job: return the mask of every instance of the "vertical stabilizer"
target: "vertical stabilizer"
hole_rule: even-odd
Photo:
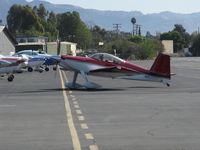
[[[152,74],[153,73],[155,75],[159,75],[164,77],[169,78],[171,77],[170,68],[170,56],[165,54],[161,54],[161,52],[157,57],[155,61],[150,70]]]

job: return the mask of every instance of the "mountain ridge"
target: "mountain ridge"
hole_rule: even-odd
[[[81,19],[90,27],[95,25],[99,25],[107,30],[113,30],[113,24],[116,23],[122,24],[122,28],[120,30],[122,31],[131,32],[132,30],[131,18],[134,17],[136,18],[138,24],[142,25],[142,34],[145,35],[147,31],[148,31],[152,32],[150,33],[156,35],[156,32],[167,32],[173,29],[174,28],[174,24],[182,24],[184,28],[185,28],[187,32],[191,33],[197,30],[199,25],[200,25],[200,12],[188,14],[176,13],[168,11],[161,12],[159,13],[155,13],[143,14],[142,12],[138,11],[117,11],[107,10],[105,11],[93,9],[87,9],[77,6],[65,4],[53,4],[49,2],[45,1],[35,0],[28,2],[25,0],[0,0],[0,19],[2,19],[4,24],[6,23],[6,19],[7,13],[10,7],[14,4],[27,5],[34,6],[43,3],[46,9],[50,11],[53,11],[57,13],[62,13],[68,11],[75,11],[79,12]]]

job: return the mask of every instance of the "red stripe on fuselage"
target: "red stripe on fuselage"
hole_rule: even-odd
[[[14,61],[16,62],[12,62],[7,66],[17,66],[21,63],[25,62],[26,61],[22,59],[10,58],[0,58],[9,62],[10,61]]]
[[[61,55],[61,58],[64,59],[76,60],[77,61],[88,63],[99,65],[107,67],[113,67],[111,66],[116,67],[121,66],[131,70],[134,72],[140,73],[142,74],[146,74],[155,76],[164,77],[166,78],[166,75],[151,72],[149,69],[139,66],[129,62],[125,61],[120,64],[114,63],[115,62],[110,62],[102,61],[88,57],[71,56],[69,56]]]
[[[163,77],[168,78],[168,74],[167,76],[164,74],[152,72],[148,69],[140,66],[138,66],[132,63],[126,61],[124,64],[121,65],[124,66],[128,68],[130,68],[139,72],[141,72],[141,73],[150,75],[155,76]]]
[[[103,66],[108,67],[117,67],[121,66],[121,67],[129,69],[133,71],[133,72],[142,73],[148,73],[149,70],[147,69],[136,65],[128,62],[127,61],[123,61],[125,62],[120,64],[112,62],[102,61],[88,57],[71,56],[68,56],[62,55],[61,58],[63,59],[67,59],[79,61],[89,63]]]
[[[99,65],[107,67],[109,67],[114,66],[112,67],[116,66],[116,64],[111,62],[106,62],[91,58],[87,57],[72,56],[69,56],[61,55],[61,58],[64,59],[76,60],[77,61],[88,63]]]
[[[148,74],[149,70],[148,69],[134,64],[129,62],[125,61],[125,63],[121,64],[123,66],[137,71],[143,73]]]

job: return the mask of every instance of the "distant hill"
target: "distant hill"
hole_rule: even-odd
[[[113,30],[113,25],[114,23],[118,23],[122,24],[122,28],[120,30],[124,31],[131,32],[132,28],[132,25],[130,21],[132,17],[136,18],[138,24],[142,25],[142,34],[144,34],[145,35],[147,31],[151,31],[150,32],[155,35],[156,32],[166,32],[173,29],[174,28],[174,24],[181,24],[186,28],[187,32],[191,33],[197,30],[200,25],[200,13],[185,14],[181,14],[169,12],[165,12],[149,14],[144,14],[140,12],[136,11],[127,12],[125,11],[103,11],[92,9],[86,9],[79,7],[71,5],[55,4],[50,3],[45,1],[35,0],[31,2],[27,2],[26,0],[0,0],[0,19],[2,19],[5,25],[7,13],[10,7],[14,4],[29,5],[33,6],[38,5],[41,3],[43,3],[47,10],[51,10],[57,13],[62,13],[68,11],[75,11],[79,12],[82,20],[89,26],[98,25],[108,30]]]

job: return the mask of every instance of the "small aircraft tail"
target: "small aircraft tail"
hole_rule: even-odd
[[[160,76],[167,78],[171,79],[169,78],[171,78],[170,65],[170,56],[165,54],[161,54],[161,52],[157,57],[155,61],[154,62],[154,63],[151,68],[150,71],[152,74]]]

